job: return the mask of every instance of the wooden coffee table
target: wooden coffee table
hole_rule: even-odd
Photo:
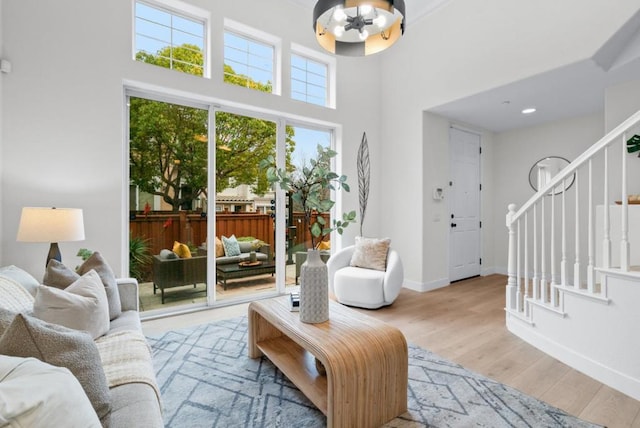
[[[250,358],[257,358],[264,354],[326,415],[328,427],[378,427],[407,411],[408,356],[407,343],[402,333],[394,327],[331,301],[329,321],[318,324],[306,324],[299,321],[299,313],[289,311],[288,296],[274,298],[250,303],[248,310],[248,344]],[[314,360],[319,360],[326,370],[326,376],[319,375]]]
[[[233,263],[216,265],[216,277],[217,281],[222,283],[224,291],[227,289],[227,279],[241,278],[263,274],[275,274],[275,263],[271,262],[264,262],[259,265],[253,266],[241,266],[237,263]]]

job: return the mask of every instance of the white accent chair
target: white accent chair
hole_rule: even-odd
[[[398,253],[389,247],[385,271],[350,266],[350,262],[356,246],[348,246],[332,255],[327,262],[329,287],[338,302],[345,305],[371,309],[375,309],[392,304],[397,297],[402,287],[404,277],[403,266]]]

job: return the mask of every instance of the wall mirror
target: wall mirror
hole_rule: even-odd
[[[557,156],[549,156],[535,162],[529,173],[529,182],[531,186],[536,192],[541,188],[547,185],[551,180],[554,177],[570,163],[567,159]],[[562,191],[567,190],[572,186],[575,180],[575,174],[565,180],[565,187],[563,188],[561,183],[554,189],[548,193],[550,195],[562,193]]]

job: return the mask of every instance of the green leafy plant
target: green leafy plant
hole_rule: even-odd
[[[149,240],[139,237],[130,237],[129,242],[129,275],[137,280],[142,281],[145,274],[145,267],[150,263],[151,259],[149,248]]]
[[[282,189],[291,193],[294,204],[301,208],[304,213],[304,228],[310,232],[312,248],[316,249],[322,240],[334,230],[342,234],[345,228],[356,220],[356,211],[343,213],[340,220],[334,219],[330,226],[322,216],[318,215],[312,224],[313,213],[322,213],[329,212],[336,203],[330,199],[330,190],[343,190],[349,192],[350,189],[345,175],[339,175],[330,170],[331,159],[338,154],[332,149],[317,145],[317,159],[311,159],[308,165],[304,165],[300,168],[295,168],[290,171],[276,167],[274,157],[270,156],[261,162],[261,168],[266,169],[267,179],[271,184],[279,184]]]

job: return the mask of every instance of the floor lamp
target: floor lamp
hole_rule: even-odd
[[[22,242],[46,242],[50,243],[50,247],[45,266],[49,263],[49,260],[54,259],[61,262],[61,254],[57,242],[78,241],[85,239],[82,209],[72,208],[28,207],[23,207],[17,237],[17,241]]]

